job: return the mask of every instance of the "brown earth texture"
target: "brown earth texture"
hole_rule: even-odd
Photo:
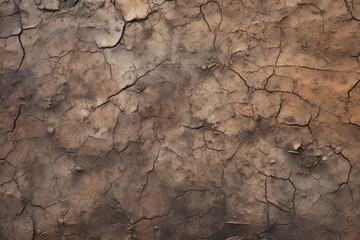
[[[106,240],[131,239],[190,240],[194,239],[249,240],[359,240],[360,234],[360,0],[0,0],[0,240]]]

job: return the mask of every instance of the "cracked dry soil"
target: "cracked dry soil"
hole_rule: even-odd
[[[355,0],[107,0],[0,0],[0,239],[5,240],[150,239],[315,240],[355,240],[360,238],[360,0]]]

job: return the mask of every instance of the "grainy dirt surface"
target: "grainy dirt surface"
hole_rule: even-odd
[[[305,240],[360,240],[360,75],[360,0],[354,0],[126,0],[0,0],[0,240],[154,239]]]

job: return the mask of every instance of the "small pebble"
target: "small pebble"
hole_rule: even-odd
[[[327,159],[327,157],[325,155],[323,158],[322,156],[322,161],[326,161]]]
[[[299,139],[295,139],[297,140],[294,140],[292,144],[293,146],[293,150],[297,151],[301,146],[301,141]]]
[[[319,157],[320,155],[321,157],[322,153],[320,149],[316,149],[315,152],[315,156]]]
[[[55,129],[52,127],[48,127],[47,130],[49,134],[50,132],[50,134],[54,132]]]
[[[216,65],[216,63],[211,63],[213,64],[209,64],[207,67],[210,69],[214,68]]]
[[[81,172],[82,170],[82,168],[78,166],[75,168],[76,173],[77,172]]]
[[[275,159],[271,159],[270,162],[270,164],[275,164],[276,162],[276,160]]]
[[[200,68],[202,68],[202,70],[206,70],[207,68],[208,67],[204,65]]]
[[[335,149],[335,153],[337,153],[337,154],[341,152],[342,148],[341,150],[341,147],[336,147]]]

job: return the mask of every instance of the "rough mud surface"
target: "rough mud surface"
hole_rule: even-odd
[[[360,85],[359,81],[360,25],[360,0],[354,0],[137,0],[0,0],[0,240],[55,239],[196,239],[351,240],[360,239]]]

